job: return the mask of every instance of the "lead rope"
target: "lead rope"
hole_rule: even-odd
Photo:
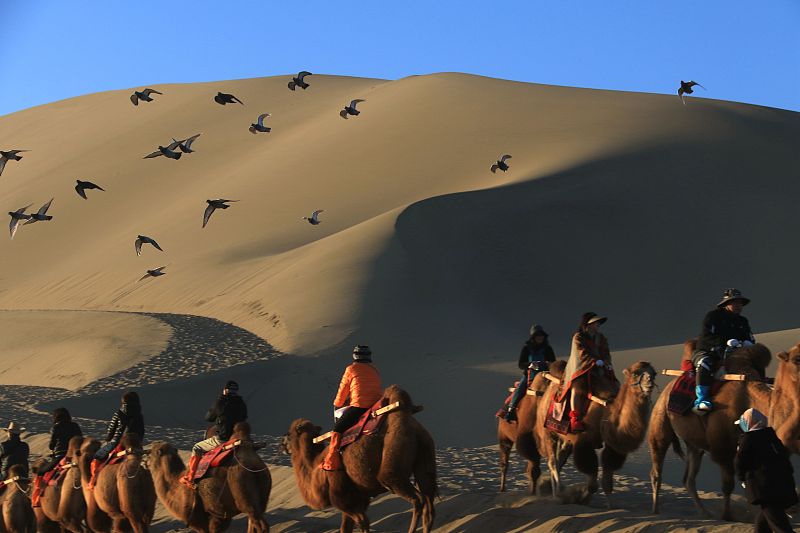
[[[265,467],[260,469],[251,469],[244,465],[239,459],[237,455],[237,451],[235,448],[233,454],[234,458],[239,465],[240,466],[247,471],[253,473],[258,473],[266,471],[268,467],[265,463]]]

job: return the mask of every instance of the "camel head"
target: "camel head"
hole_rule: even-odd
[[[237,422],[233,428],[232,439],[240,439],[244,441],[249,441],[251,436],[251,425],[247,422]]]
[[[166,473],[178,474],[184,470],[184,464],[179,455],[178,451],[172,444],[164,442],[154,442],[150,450],[148,467],[152,472],[159,471]]]
[[[655,369],[649,362],[644,361],[640,361],[635,363],[628,368],[623,370],[623,374],[626,379],[626,385],[630,387],[633,392],[649,399],[656,385],[655,380],[657,373]]]
[[[321,427],[313,424],[308,420],[304,419],[296,419],[290,426],[289,430],[282,439],[281,446],[284,452],[290,455],[299,450],[302,442],[306,441],[310,441],[321,434]]]
[[[70,460],[74,462],[80,454],[80,450],[84,440],[83,436],[74,436],[69,440],[67,453],[66,456],[70,458]]]
[[[33,474],[38,474],[47,463],[49,463],[49,459],[47,457],[43,457],[38,459],[32,463],[30,469]]]
[[[19,476],[21,481],[27,481],[26,470],[23,465],[16,464],[11,466],[8,471],[8,474],[6,479],[10,479]]]
[[[777,354],[779,361],[779,367],[777,373],[780,377],[781,380],[787,380],[795,385],[800,384],[800,343],[793,347],[787,352],[781,352]],[[778,378],[776,374],[776,383]]]
[[[76,456],[78,457],[78,462],[82,465],[82,471],[84,466],[87,473],[89,472],[89,466],[97,451],[100,449],[101,445],[100,441],[89,437],[85,437]]]

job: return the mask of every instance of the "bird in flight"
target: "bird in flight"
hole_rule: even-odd
[[[161,156],[165,156],[172,159],[177,160],[182,156],[182,152],[178,151],[175,151],[182,142],[173,140],[173,142],[166,147],[159,145],[157,150],[143,157],[146,158],[153,158]]]
[[[161,95],[164,94],[151,88],[147,88],[141,91],[136,91],[129,97],[134,106],[138,106],[138,102],[140,101],[148,102],[153,101],[153,98],[149,95],[153,94],[157,94]]]
[[[191,153],[195,151],[191,147],[192,143],[202,134],[198,133],[186,139],[179,141],[173,138],[173,142],[170,146],[175,145],[181,152],[186,153]]]
[[[506,154],[500,157],[491,167],[490,169],[492,173],[496,173],[498,169],[505,172],[509,169],[509,165],[505,162],[513,156]]]
[[[82,197],[83,199],[87,199],[86,190],[96,189],[104,192],[103,188],[89,181],[76,180],[77,184],[76,183],[75,189],[78,195]]]
[[[27,214],[24,212],[34,204],[30,204],[15,211],[8,212],[11,218],[9,226],[10,234],[10,238],[13,239],[18,227],[20,220],[27,220],[31,218],[31,214]]]
[[[348,119],[348,115],[356,116],[360,114],[360,111],[356,109],[356,105],[361,102],[366,101],[362,99],[355,99],[350,102],[350,104],[346,106],[340,111],[340,116],[345,119]]]
[[[319,221],[319,215],[325,210],[315,210],[310,217],[303,216],[302,218],[303,220],[307,220],[311,225],[317,225],[321,223],[320,219]]]
[[[30,150],[16,150],[4,151],[0,150],[0,174],[1,176],[7,162],[11,160],[18,161],[23,157],[17,154],[27,152]]]
[[[684,82],[686,81],[681,80],[679,90],[678,88],[677,93],[681,100],[684,106],[685,104],[684,94],[691,94],[694,92],[693,89],[694,86],[698,86],[706,90],[702,85],[694,81]]]
[[[258,132],[262,132],[267,133],[271,131],[271,127],[264,126],[263,121],[266,117],[272,116],[268,113],[264,113],[259,116],[256,123],[250,124],[249,131],[253,134],[257,134]]]
[[[239,200],[218,199],[214,200],[209,199],[207,202],[208,206],[206,208],[204,212],[203,221],[203,228],[206,226],[213,212],[217,209],[226,209],[230,207],[227,203],[234,202],[238,202]]]
[[[155,269],[147,270],[145,275],[142,276],[137,282],[141,281],[149,277],[157,277],[167,274],[163,270],[167,266],[162,266]]]
[[[223,106],[227,104],[237,102],[242,105],[244,105],[242,101],[235,96],[234,95],[220,92],[213,98],[217,103]]]
[[[300,71],[297,76],[292,78],[292,79],[288,84],[288,88],[293,91],[294,91],[296,87],[300,87],[304,90],[308,88],[310,85],[303,80],[307,76],[312,75],[312,73],[305,71]]]
[[[47,221],[52,220],[52,216],[46,214],[51,205],[53,201],[53,197],[48,202],[41,207],[37,212],[30,215],[30,219],[25,222],[24,225],[32,224],[38,221]]]
[[[138,235],[135,244],[135,248],[137,256],[140,256],[143,243],[144,244],[150,244],[160,251],[164,251],[158,244],[155,240],[147,236],[142,235]]]

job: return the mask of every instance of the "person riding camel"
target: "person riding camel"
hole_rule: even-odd
[[[538,372],[548,369],[548,363],[555,361],[555,354],[548,340],[548,335],[540,325],[536,324],[530,328],[530,337],[522,347],[518,361],[518,365],[523,374],[510,400],[505,417],[505,421],[512,422],[517,420],[516,413],[517,406],[526,393],[527,388]]]
[[[611,358],[607,338],[599,331],[599,327],[607,321],[607,317],[602,317],[592,312],[587,312],[582,315],[579,326],[572,339],[571,353],[566,366],[564,376],[568,378],[565,382],[565,387],[571,390],[571,408],[569,412],[570,422],[570,432],[581,432],[585,430],[582,419],[588,408],[590,389],[590,375],[595,374],[598,379],[605,374],[609,376],[614,384],[617,384],[611,363]]]
[[[725,350],[731,340],[738,345],[752,345],[755,341],[748,320],[741,314],[742,308],[750,302],[738,289],[731,288],[724,291],[722,300],[718,303],[715,309],[707,313],[703,321],[702,328],[692,360],[696,370],[696,399],[693,406],[693,411],[697,414],[704,414],[712,410],[710,388],[714,381],[714,375],[725,354]]]
[[[94,486],[100,466],[117,447],[124,434],[131,433],[136,434],[143,439],[145,429],[139,395],[134,391],[128,391],[123,394],[120,407],[114,414],[109,424],[105,444],[95,453],[95,459],[91,463],[91,472],[90,487]]]
[[[82,432],[80,426],[72,420],[69,411],[63,407],[58,407],[53,412],[53,425],[51,426],[49,448],[51,451],[50,455],[45,462],[38,467],[34,481],[32,501],[37,501],[36,497],[42,490],[42,486],[43,475],[54,469],[67,454],[70,439],[76,436],[82,436]]]
[[[382,397],[381,377],[377,369],[372,363],[372,353],[369,347],[364,345],[358,345],[354,348],[352,356],[354,361],[345,370],[333,403],[335,422],[326,456],[320,466],[324,470],[339,470],[343,468],[340,451],[341,434],[358,422],[362,415]],[[336,413],[341,413],[337,420]]]
[[[15,421],[11,421],[7,428],[3,428],[8,432],[9,438],[0,444],[0,471],[3,480],[8,478],[10,468],[15,465],[19,465],[23,467],[25,472],[25,477],[27,477],[29,468],[28,464],[30,451],[27,443],[21,440],[20,434],[24,430],[18,426]]]
[[[186,474],[179,479],[181,483],[195,489],[194,478],[203,455],[231,439],[234,427],[237,423],[246,421],[248,417],[246,404],[238,392],[240,387],[236,381],[229,380],[220,395],[206,414],[206,421],[214,423],[215,435],[199,442],[194,445]]]

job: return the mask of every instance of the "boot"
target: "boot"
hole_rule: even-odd
[[[518,421],[517,420],[516,411],[516,407],[514,406],[509,405],[505,414],[504,417],[505,420],[510,423]]]
[[[342,470],[343,466],[341,458],[340,449],[341,434],[337,432],[332,432],[331,438],[326,457],[320,465],[320,468],[327,471]]]
[[[193,454],[190,458],[189,464],[186,471],[185,475],[180,477],[180,483],[181,483],[193,489],[197,488],[196,487],[194,480],[195,475],[199,464],[201,460],[201,456]]]
[[[569,429],[571,433],[577,433],[585,431],[585,427],[582,421],[580,420],[578,411],[574,410],[569,411],[570,423],[570,429]]]
[[[710,386],[697,385],[696,388],[696,398],[692,410],[695,414],[704,415],[711,411],[713,406],[710,400]]]
[[[42,488],[42,484],[43,480],[41,475],[35,475],[33,482],[33,490],[30,497],[31,501],[31,506],[35,508],[41,506],[40,501]]]
[[[90,490],[94,488],[99,472],[101,468],[101,460],[97,459],[93,459],[90,464],[90,475],[91,473],[90,480],[88,486]]]

